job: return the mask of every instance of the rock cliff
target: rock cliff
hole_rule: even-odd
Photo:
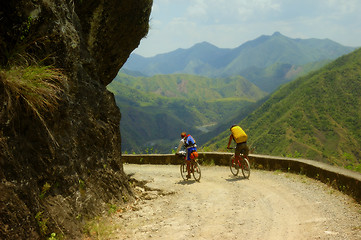
[[[63,75],[62,90],[58,93],[59,103],[56,110],[41,112],[42,119],[33,112],[29,111],[21,97],[8,94],[4,73],[0,76],[0,239],[38,239],[47,238],[52,232],[67,239],[76,239],[80,236],[83,226],[87,219],[108,209],[110,204],[119,204],[132,199],[133,195],[123,170],[121,155],[121,141],[119,128],[120,114],[112,94],[106,90],[106,85],[110,83],[133,50],[139,45],[140,41],[147,33],[152,0],[31,0],[9,0],[0,2],[0,68],[3,72],[20,62],[30,65],[34,63],[59,68]]]

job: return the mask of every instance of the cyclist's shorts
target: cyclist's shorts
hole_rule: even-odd
[[[244,143],[239,143],[236,145],[235,154],[238,155],[241,153],[247,156],[248,156],[249,152],[249,149],[246,142],[242,142]]]

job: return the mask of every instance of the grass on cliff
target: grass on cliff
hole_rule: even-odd
[[[18,101],[20,97],[27,104],[28,108],[38,115],[45,111],[51,111],[55,109],[59,100],[59,93],[62,92],[61,84],[64,77],[60,70],[47,66],[29,66],[27,67],[13,67],[8,70],[0,70],[0,79],[3,83],[8,100],[7,104],[12,104],[12,101]]]
[[[65,75],[58,69],[52,66],[42,66],[35,64],[31,65],[26,65],[20,66],[14,65],[5,69],[0,69],[0,82],[3,86],[4,94],[5,97],[4,102],[5,110],[8,116],[13,116],[15,110],[19,105],[23,104],[27,110],[34,113],[34,114],[43,124],[53,141],[55,140],[46,125],[44,119],[44,113],[54,111],[57,107],[60,99],[60,95],[63,91],[63,87],[67,79]]]

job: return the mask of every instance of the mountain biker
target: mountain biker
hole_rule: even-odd
[[[241,127],[235,124],[233,124],[230,128],[231,133],[229,139],[228,145],[227,148],[230,149],[230,145],[233,139],[236,143],[237,144],[235,150],[235,157],[239,160],[240,153],[244,154],[247,157],[249,153],[249,149],[247,145],[247,141],[248,137],[247,135]]]
[[[197,147],[196,143],[194,139],[191,135],[186,133],[187,132],[182,132],[181,135],[181,139],[177,149],[176,154],[178,154],[182,147],[185,147],[187,151],[186,160],[187,164],[187,168],[188,174],[187,178],[190,178],[190,159],[191,161],[194,157],[195,158],[193,153],[196,153],[197,149]]]

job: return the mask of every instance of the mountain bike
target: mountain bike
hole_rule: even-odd
[[[237,176],[239,172],[239,169],[241,169],[244,177],[245,178],[249,179],[250,173],[250,166],[248,156],[245,155],[241,153],[240,156],[239,160],[235,158],[235,155],[231,156],[230,161],[229,159],[229,164],[231,172],[234,176]],[[234,148],[227,148],[230,149],[236,149]]]
[[[199,159],[193,159],[188,161],[189,163],[189,170],[188,172],[187,168],[186,151],[181,151],[177,154],[182,158],[183,161],[180,166],[180,169],[181,175],[184,180],[188,180],[189,179],[191,174],[192,174],[195,180],[199,182],[201,177],[201,169],[199,164],[197,160]]]

